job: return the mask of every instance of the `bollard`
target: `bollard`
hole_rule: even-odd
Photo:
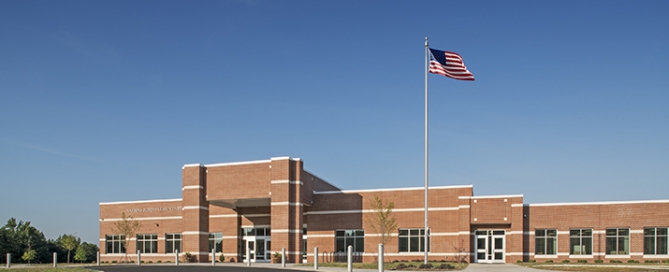
[[[211,263],[212,261],[212,265],[215,265],[215,259],[216,261],[215,256],[215,248],[213,248],[211,253],[212,257],[210,258],[212,258]]]
[[[175,250],[175,265],[177,265],[178,267],[179,263],[179,250]]]
[[[318,268],[318,247],[315,247],[314,250],[314,269],[317,270]]]
[[[283,268],[284,267],[285,269],[286,254],[285,256],[286,251],[285,253],[285,248],[282,248],[281,263]]]
[[[348,272],[352,272],[352,246],[350,245],[348,246],[347,255],[347,270]]]
[[[137,250],[137,265],[141,265],[141,251],[139,250]]]
[[[384,245],[380,243],[379,242],[378,249],[378,270],[379,272],[383,272],[384,270]]]
[[[7,253],[6,256],[7,257],[6,268],[10,268],[11,266],[11,253]]]
[[[100,251],[98,251],[96,255],[97,262],[97,266],[100,266]]]
[[[54,251],[52,255],[53,261],[53,267],[56,268],[57,266],[57,253],[55,252]]]
[[[250,259],[251,253],[249,249],[248,244],[247,242],[246,249],[246,258],[247,266],[251,266],[251,257]]]

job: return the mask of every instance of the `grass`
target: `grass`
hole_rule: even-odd
[[[395,269],[398,265],[402,264],[407,266],[413,265],[415,268],[404,268],[401,270],[419,270],[418,267],[424,262],[392,262],[384,264],[384,270],[391,270]],[[466,268],[468,264],[466,263],[444,262],[428,262],[435,268],[432,270],[443,270],[437,268],[443,264],[449,264],[454,267],[453,270],[462,270]],[[354,269],[378,269],[378,265],[377,261],[372,263],[353,263],[352,265]],[[323,263],[319,262],[319,267],[331,267],[346,268],[348,264],[344,262],[342,263],[339,262],[335,263]],[[308,264],[299,264],[302,266],[309,266],[313,267],[313,263]]]
[[[64,271],[71,272],[84,272],[93,271],[88,269],[80,268],[64,268],[42,267],[26,267],[24,268],[11,268],[7,271],[18,272],[57,272],[55,271],[64,272]]]
[[[649,265],[645,268],[643,264],[636,264],[632,267],[616,267],[616,265],[606,264],[571,265],[551,264],[534,264],[525,263],[521,264],[518,264],[527,267],[544,270],[561,271],[571,271],[594,272],[669,272],[669,269],[664,269],[656,267]],[[623,265],[628,265],[626,264],[620,264]]]

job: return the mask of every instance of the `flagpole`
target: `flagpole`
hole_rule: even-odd
[[[425,222],[424,245],[424,264],[428,264],[428,65],[429,67],[428,58],[428,37],[425,37],[425,131],[424,170],[424,180],[425,184],[424,197],[425,204],[424,218]]]

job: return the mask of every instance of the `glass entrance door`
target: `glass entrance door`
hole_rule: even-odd
[[[478,230],[474,233],[476,234],[475,239],[476,241],[475,246],[476,258],[475,262],[480,263],[505,263],[505,230]]]
[[[244,241],[243,256],[243,262],[246,262],[250,259],[251,262],[267,262],[271,260],[271,254],[270,250],[271,242],[267,237],[263,238],[255,237],[245,237],[243,241]],[[248,254],[246,253],[248,249]]]
[[[244,255],[243,253],[245,263],[251,261],[251,262],[255,262],[256,258],[255,249],[255,245],[256,243],[255,238],[247,237],[244,241],[244,246],[245,244],[244,251]]]

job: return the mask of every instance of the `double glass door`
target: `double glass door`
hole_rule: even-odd
[[[505,263],[505,230],[478,230],[475,232],[476,246],[476,258],[475,262],[480,263]]]
[[[245,263],[249,261],[254,262],[267,262],[271,260],[271,255],[270,248],[271,242],[269,237],[261,237],[249,236],[244,238],[243,259]]]

